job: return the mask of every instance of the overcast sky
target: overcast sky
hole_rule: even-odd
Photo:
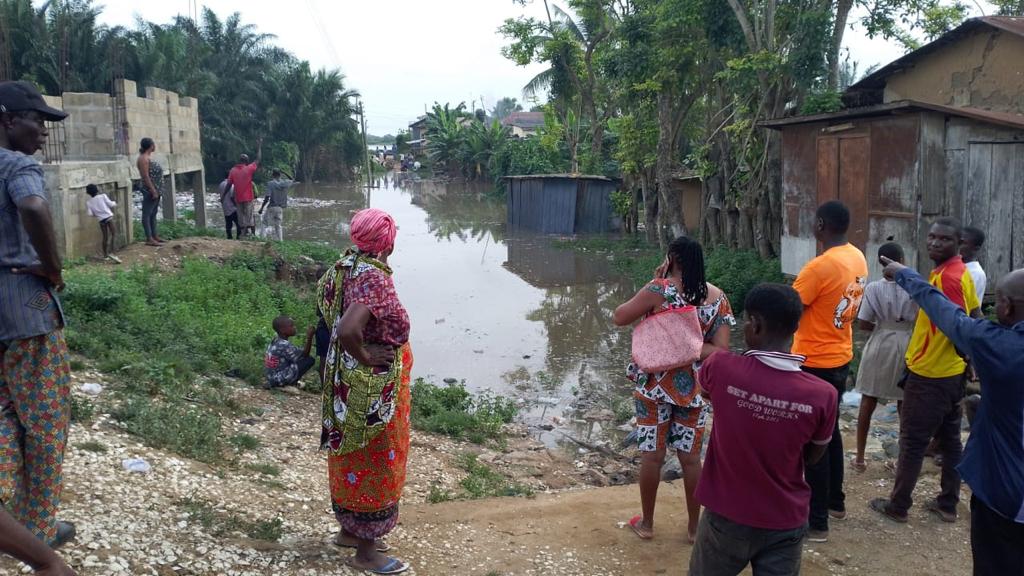
[[[349,86],[362,93],[368,117],[368,131],[374,134],[397,133],[435,101],[456,103],[482,100],[488,109],[502,96],[522,98],[521,89],[543,66],[518,67],[501,56],[500,50],[506,40],[496,31],[505,19],[525,14],[543,17],[543,4],[537,0],[523,8],[510,0],[392,0],[385,2],[362,0],[291,0],[284,2],[229,0],[162,0],[141,4],[136,0],[98,0],[105,8],[100,21],[109,25],[133,26],[137,15],[158,23],[195,11],[196,4],[208,6],[223,18],[236,11],[241,12],[243,22],[256,25],[259,31],[276,35],[278,44],[315,67],[339,68],[345,75]],[[902,54],[902,50],[893,44],[869,39],[856,27],[846,33],[845,41],[862,71],[871,64],[886,63]]]

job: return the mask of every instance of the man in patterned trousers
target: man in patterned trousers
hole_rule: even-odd
[[[70,417],[70,377],[66,347],[63,335],[64,316],[56,293],[63,289],[61,266],[41,167],[32,155],[43,147],[48,134],[46,123],[64,120],[66,113],[48,106],[38,91],[27,82],[0,82],[0,500],[18,521],[39,538],[55,549],[74,537],[74,525],[56,520],[62,488],[61,471]]]

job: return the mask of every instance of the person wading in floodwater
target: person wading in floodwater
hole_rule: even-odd
[[[691,543],[695,540],[700,512],[700,506],[694,494],[701,471],[700,456],[707,412],[696,381],[693,364],[660,373],[646,374],[633,362],[627,368],[627,375],[635,384],[634,397],[637,417],[638,446],[642,456],[639,482],[642,513],[629,521],[630,528],[642,539],[653,539],[655,502],[661,476],[661,469],[668,446],[674,449],[682,467],[688,515],[688,538]],[[728,350],[730,336],[729,327],[735,324],[730,303],[723,291],[706,281],[703,252],[699,242],[684,236],[671,242],[664,262],[656,271],[656,278],[643,287],[635,296],[614,311],[613,320],[616,325],[625,326],[660,311],[692,305],[696,306],[705,344],[700,354],[701,360],[718,350]]]

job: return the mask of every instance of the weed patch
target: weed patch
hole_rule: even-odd
[[[95,406],[90,400],[72,395],[70,398],[70,404],[71,412],[70,417],[72,423],[90,423],[93,419],[95,415]]]
[[[469,498],[476,499],[497,496],[533,496],[533,490],[528,486],[511,481],[485,464],[478,461],[477,456],[472,454],[465,454],[460,457],[459,465],[467,472],[467,476],[459,483]]]
[[[187,512],[191,520],[209,531],[216,537],[221,537],[235,533],[241,533],[251,538],[265,541],[276,542],[281,539],[283,523],[279,518],[268,520],[262,520],[253,522],[239,516],[222,511],[215,510],[209,503],[200,500],[184,499],[176,503]]]
[[[227,442],[240,451],[251,451],[259,448],[261,444],[260,441],[257,437],[247,434],[238,434],[229,438]]]
[[[105,453],[109,451],[106,445],[102,443],[94,441],[86,441],[79,443],[75,444],[75,448],[85,451],[97,453]]]
[[[436,484],[432,484],[427,498],[428,502],[432,504],[440,503],[454,500],[454,495],[449,491],[442,488]]]
[[[512,422],[517,412],[514,402],[507,398],[486,393],[474,397],[462,383],[439,386],[418,378],[412,386],[412,424],[415,428],[429,432],[441,434],[482,444],[489,439],[499,438],[502,425]]]
[[[248,464],[244,467],[249,470],[263,475],[275,477],[279,476],[282,470],[277,465],[265,463],[256,463],[254,464]]]
[[[128,432],[140,437],[149,445],[158,448],[165,448],[187,457],[209,463],[220,463],[223,446],[221,438],[221,423],[218,417],[197,407],[178,402],[169,402],[156,399],[133,396],[120,403],[112,412],[113,417],[124,425]]]

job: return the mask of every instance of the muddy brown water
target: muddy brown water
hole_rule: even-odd
[[[633,284],[613,271],[605,256],[554,247],[557,236],[510,236],[506,229],[506,204],[486,185],[447,183],[390,175],[378,180],[369,194],[358,185],[303,184],[294,189],[285,217],[285,239],[317,241],[342,249],[348,246],[348,223],[353,212],[368,205],[388,211],[400,227],[391,263],[398,292],[412,319],[413,375],[435,382],[461,380],[474,392],[488,391],[518,399],[523,420],[548,444],[563,440],[562,431],[581,438],[601,436],[615,424],[607,421],[610,410],[631,410],[630,385],[624,374],[629,354],[629,332],[612,325],[611,312],[634,293]],[[210,225],[222,222],[219,206],[209,206]]]

